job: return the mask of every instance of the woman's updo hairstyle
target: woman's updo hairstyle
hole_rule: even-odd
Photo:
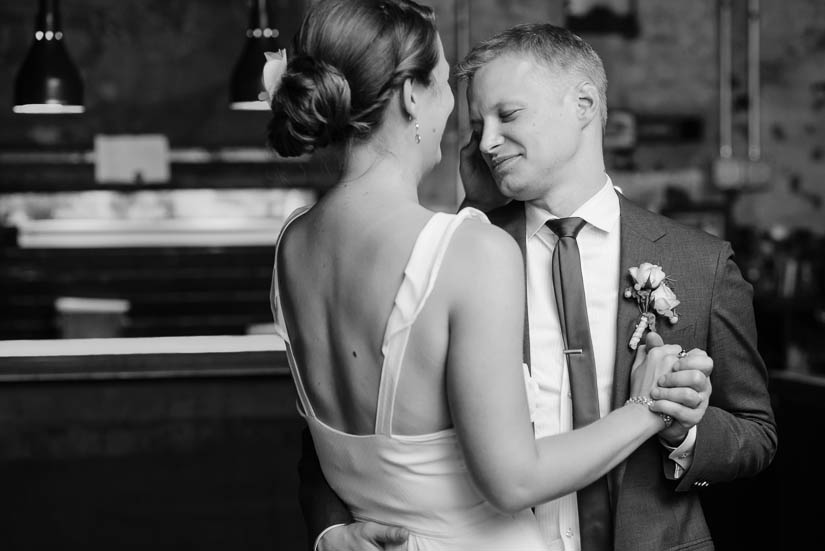
[[[293,41],[293,49],[280,85],[271,102],[273,115],[268,127],[268,143],[283,157],[297,156],[328,145],[367,137],[382,121],[386,106],[393,93],[409,78],[430,86],[431,74],[438,62],[439,52],[433,10],[409,0],[320,0],[311,7]]]

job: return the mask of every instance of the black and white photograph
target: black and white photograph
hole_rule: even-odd
[[[0,18],[0,551],[743,551],[821,549],[824,484],[819,475],[825,393],[825,1],[813,0],[2,0]]]

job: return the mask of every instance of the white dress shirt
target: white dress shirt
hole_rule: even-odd
[[[572,430],[572,403],[568,373],[552,280],[552,256],[558,237],[545,225],[545,221],[559,217],[527,202],[525,206],[526,222],[526,270],[530,340],[531,373],[539,388],[538,405],[534,415],[536,438]],[[580,253],[587,311],[594,351],[600,415],[605,416],[610,410],[614,372],[619,286],[620,254],[620,206],[610,178],[606,176],[605,186],[571,215],[584,219],[587,223],[578,234],[577,241]],[[552,551],[579,551],[581,547],[576,498],[576,494],[572,493],[535,508],[542,534]],[[677,462],[674,473],[678,478],[689,465],[695,434],[695,428],[684,443],[672,451],[670,458]]]

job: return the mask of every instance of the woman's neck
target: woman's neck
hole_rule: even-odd
[[[352,145],[344,158],[344,164],[338,187],[342,190],[349,190],[364,194],[394,196],[401,200],[405,199],[418,202],[418,187],[420,180],[420,176],[410,165],[403,156],[398,155],[387,149],[379,149],[369,144]]]

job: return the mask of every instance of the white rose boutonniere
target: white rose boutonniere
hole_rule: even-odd
[[[625,288],[624,297],[636,301],[641,313],[639,321],[629,342],[630,349],[636,350],[645,330],[655,331],[656,315],[666,317],[671,324],[678,323],[678,318],[675,309],[680,303],[670,286],[671,280],[659,265],[643,262],[637,267],[629,267],[629,273],[633,281],[633,286]]]

